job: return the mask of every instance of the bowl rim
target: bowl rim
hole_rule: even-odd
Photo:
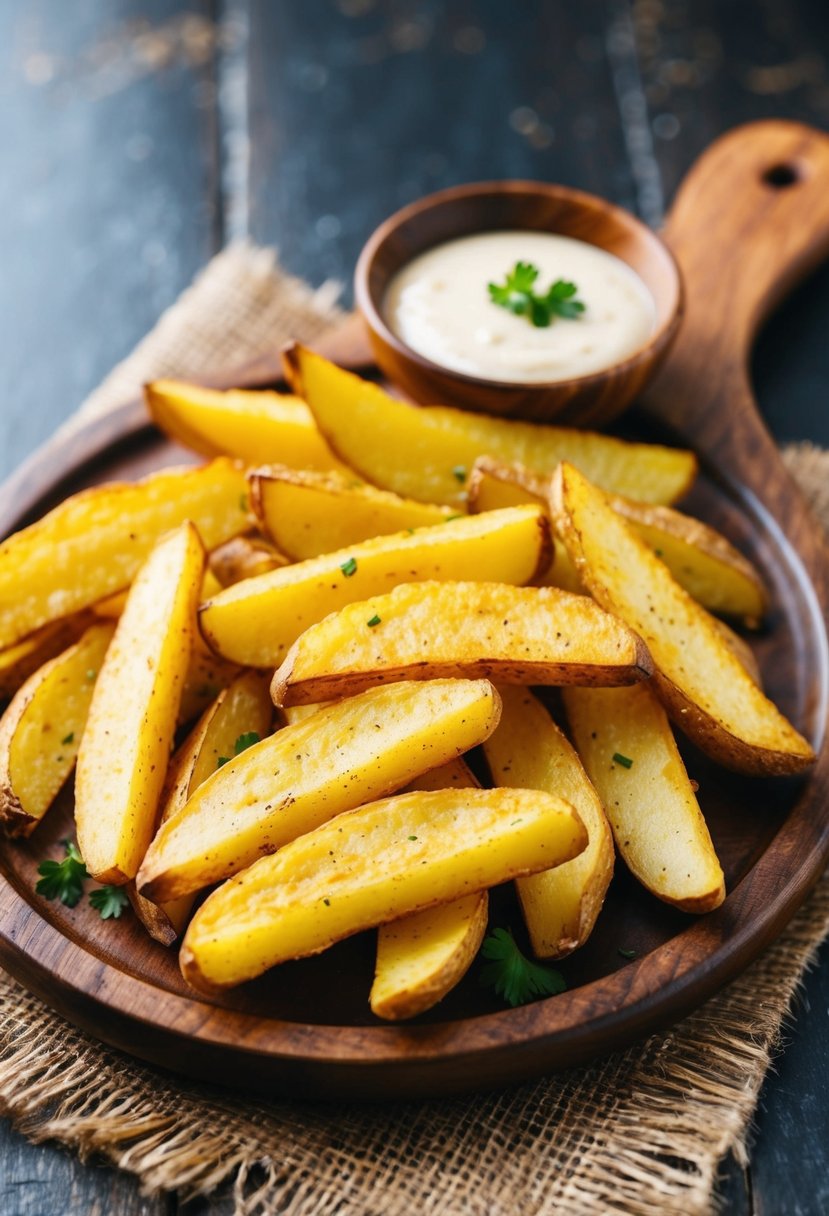
[[[666,349],[676,334],[685,312],[685,288],[682,273],[674,254],[658,233],[630,211],[596,194],[556,183],[519,179],[494,179],[452,186],[426,195],[398,209],[377,226],[364,244],[357,261],[354,274],[355,301],[369,331],[401,358],[415,364],[426,374],[448,377],[471,388],[479,386],[491,391],[550,394],[557,391],[570,396],[599,386],[610,378],[622,377]],[[600,370],[579,376],[545,381],[500,380],[471,374],[447,367],[419,353],[397,336],[387,324],[370,288],[370,276],[379,251],[394,234],[412,219],[427,211],[450,207],[471,197],[488,195],[534,195],[549,199],[568,201],[591,211],[600,211],[621,225],[632,228],[657,248],[673,276],[675,285],[675,305],[654,329],[645,342],[624,358]],[[649,287],[639,272],[627,262],[630,269]]]

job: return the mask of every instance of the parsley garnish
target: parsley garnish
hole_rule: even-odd
[[[122,887],[111,885],[103,885],[90,893],[89,900],[91,906],[98,911],[102,920],[110,918],[120,918],[122,912],[129,904],[128,896]]]
[[[490,961],[481,969],[480,980],[482,985],[491,987],[513,1007],[527,1002],[535,997],[555,995],[565,991],[566,984],[561,974],[555,969],[532,962],[524,955],[515,942],[510,930],[496,928],[484,941],[481,950],[482,956]]]
[[[409,835],[408,838],[409,841],[417,841],[418,837],[415,835]]]
[[[367,625],[372,628],[375,627],[381,623],[381,617],[375,613],[372,617],[367,620]]]
[[[465,481],[467,474],[467,468],[463,465],[457,465],[452,468],[452,473],[456,480],[462,483]]]
[[[238,756],[252,746],[260,741],[260,736],[255,730],[241,734],[237,738],[234,745],[234,756]],[[217,769],[221,768],[229,762],[232,757],[219,756],[217,762]]]
[[[623,957],[627,959],[633,959],[637,957],[637,951],[634,949],[627,949],[620,947],[618,949],[618,954]]]
[[[353,556],[339,566],[345,577],[351,577],[357,572],[357,561]]]
[[[88,876],[87,870],[74,842],[65,839],[64,844],[66,856],[63,861],[45,860],[38,867],[38,872],[41,876],[36,885],[36,892],[49,900],[59,899],[66,907],[75,907],[82,897],[84,889],[84,881]]]
[[[67,745],[71,744],[74,740],[74,732],[70,732],[61,741],[62,745]]]
[[[578,287],[573,283],[558,278],[543,295],[535,294],[534,287],[539,274],[539,269],[530,263],[519,261],[506,276],[503,284],[489,283],[488,288],[491,301],[516,315],[525,316],[534,327],[548,327],[555,318],[577,320],[585,310],[585,304],[576,298]]]
[[[614,752],[612,758],[613,762],[617,763],[626,769],[630,769],[633,763],[632,759],[618,752]]]

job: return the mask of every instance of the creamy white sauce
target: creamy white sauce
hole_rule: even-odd
[[[382,309],[388,326],[410,348],[439,365],[475,376],[506,382],[541,382],[561,380],[600,371],[620,362],[646,343],[654,328],[655,310],[652,296],[638,275],[624,261],[586,242],[554,234],[525,230],[474,234],[439,245],[412,260],[391,280]],[[578,288],[577,298],[587,306],[578,319],[554,318],[549,327],[534,327],[525,316],[517,316],[491,301],[487,286],[491,282],[502,283],[518,261],[533,263],[540,272],[533,291],[542,295],[557,278],[573,282]]]

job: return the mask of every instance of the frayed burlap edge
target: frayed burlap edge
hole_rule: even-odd
[[[448,1101],[369,1108],[352,1105],[326,1107],[246,1098],[180,1080],[112,1051],[69,1025],[9,978],[0,974],[0,1108],[32,1141],[58,1140],[84,1157],[97,1156],[137,1175],[145,1192],[174,1191],[186,1197],[232,1187],[238,1216],[278,1212],[284,1216],[438,1216],[578,1216],[623,1213],[639,1216],[702,1216],[710,1211],[717,1164],[730,1149],[740,1155],[761,1084],[798,983],[829,928],[829,880],[824,879],[781,938],[736,982],[670,1031],[596,1063],[513,1090]],[[137,384],[151,376],[204,374],[233,360],[243,361],[291,335],[310,341],[338,316],[331,287],[317,294],[280,271],[271,252],[238,245],[220,255],[144,341],[89,400],[83,414],[99,413],[134,395]],[[825,523],[829,518],[829,455],[803,444],[786,452],[786,459]]]

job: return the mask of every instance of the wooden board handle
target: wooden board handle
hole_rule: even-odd
[[[716,447],[724,431],[739,428],[745,433],[734,473],[767,501],[768,462],[761,455],[777,463],[774,445],[758,413],[750,382],[748,366],[752,343],[765,317],[829,252],[829,136],[801,124],[769,120],[737,128],[716,141],[693,166],[679,190],[663,235],[679,262],[685,283],[685,315],[675,346],[645,396],[645,407],[671,423],[704,452]]]

